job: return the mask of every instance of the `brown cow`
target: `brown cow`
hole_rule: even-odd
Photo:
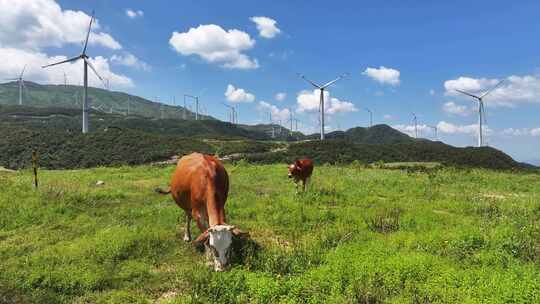
[[[297,160],[288,166],[288,177],[293,178],[296,185],[296,191],[298,194],[298,182],[302,180],[303,187],[303,191],[305,192],[313,171],[313,164],[312,160],[308,158],[303,158],[305,159]]]
[[[233,234],[237,236],[246,234],[233,226],[226,224],[224,207],[228,196],[229,184],[228,174],[219,160],[212,156],[195,153],[180,158],[172,178],[169,191],[156,190],[160,193],[165,194],[171,193],[177,205],[185,211],[186,217],[186,227],[183,240],[189,242],[191,238],[190,227],[191,218],[194,218],[201,233],[193,243],[204,243],[207,256],[213,259],[215,271],[222,271],[228,266]]]

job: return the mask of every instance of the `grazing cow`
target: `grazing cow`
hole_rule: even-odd
[[[224,207],[227,199],[229,187],[229,180],[227,172],[219,160],[212,156],[195,153],[180,158],[172,178],[169,191],[155,190],[163,194],[171,194],[176,204],[184,210],[186,215],[186,227],[183,240],[188,242],[191,240],[190,225],[191,219],[194,218],[201,233],[195,240],[194,244],[204,244],[208,258],[213,260],[215,271],[223,271],[228,266],[233,236],[248,235],[234,226],[226,224]]]
[[[305,192],[313,171],[313,164],[312,160],[308,158],[303,158],[305,159],[297,160],[288,166],[288,177],[293,178],[296,185],[296,191],[298,194],[298,182],[302,180],[303,187],[303,191]]]

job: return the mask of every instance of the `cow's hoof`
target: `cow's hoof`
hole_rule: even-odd
[[[191,240],[192,239],[188,236],[184,236],[183,239],[184,242],[190,242]]]

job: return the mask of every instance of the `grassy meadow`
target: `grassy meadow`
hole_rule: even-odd
[[[427,172],[365,168],[359,165],[316,167],[311,188],[307,193],[295,196],[293,183],[286,177],[286,165],[255,165],[240,162],[226,166],[232,181],[226,209],[229,223],[251,232],[252,242],[235,243],[238,253],[231,271],[215,274],[205,264],[204,256],[195,248],[181,240],[184,218],[169,196],[160,196],[152,191],[157,186],[166,187],[174,167],[157,167],[147,166],[55,171],[40,171],[40,190],[33,190],[31,171],[0,172],[0,303],[448,303],[540,303],[540,175],[532,173],[512,173],[476,169],[462,170],[447,168]],[[105,181],[105,186],[95,186],[97,180]],[[200,232],[193,224],[194,237]]]

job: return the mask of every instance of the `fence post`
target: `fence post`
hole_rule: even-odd
[[[32,162],[34,178],[34,185],[37,190],[38,187],[38,158],[37,153],[34,149],[32,152]]]

